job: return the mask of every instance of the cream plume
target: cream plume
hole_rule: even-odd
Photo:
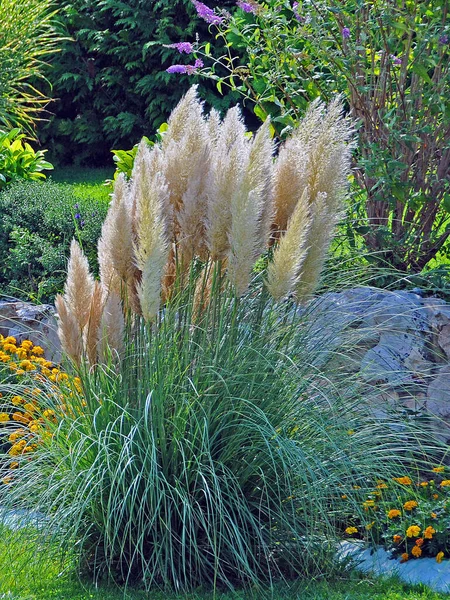
[[[261,238],[261,221],[269,187],[267,180],[271,172],[273,146],[270,134],[270,121],[266,120],[259,130],[249,148],[248,155],[244,159],[242,167],[245,171],[239,188],[232,198],[231,209],[232,220],[230,232],[230,249],[228,255],[228,276],[235,288],[237,295],[242,295],[248,287],[253,266],[261,251],[268,241]]]
[[[114,362],[119,362],[124,353],[125,329],[125,323],[121,301],[119,296],[113,292],[107,298],[104,307],[99,328],[99,361],[105,363],[106,361],[110,352]]]
[[[100,271],[100,277],[104,291],[107,295],[111,290],[120,295],[131,285],[134,274],[134,263],[133,240],[131,213],[127,201],[128,187],[124,175],[120,174],[116,180],[111,203],[103,225],[100,239],[98,243],[98,256]]]
[[[167,224],[166,220],[168,209],[168,191],[163,174],[156,169],[155,165],[159,164],[159,150],[156,146],[151,152],[148,148],[143,149],[142,168],[136,176],[139,177],[140,183],[139,188],[141,192],[136,196],[137,236],[137,241],[135,245],[136,264],[142,273],[141,279],[137,286],[137,290],[143,315],[147,321],[155,318],[159,309],[161,294],[162,279],[168,256]]]
[[[67,269],[67,277],[64,289],[64,299],[68,309],[74,317],[81,332],[88,320],[90,302],[92,295],[94,280],[89,271],[89,264],[78,243],[74,240],[72,240],[70,251],[70,256]]]
[[[84,332],[84,343],[85,351],[89,364],[92,366],[96,364],[98,360],[98,341],[100,324],[104,306],[104,296],[102,286],[97,280],[94,285],[92,297],[90,305],[89,317],[87,325]]]
[[[269,292],[276,301],[280,300],[288,295],[297,287],[303,266],[307,253],[306,243],[308,239],[308,233],[311,226],[311,220],[309,206],[308,190],[305,190],[297,204],[289,220],[286,231],[279,240],[278,244],[275,248],[272,259],[268,266],[267,275],[267,287]]]
[[[229,234],[231,223],[231,205],[232,199],[238,190],[242,179],[243,167],[248,156],[248,142],[245,137],[246,129],[242,121],[239,107],[234,107],[228,111],[220,130],[218,139],[212,155],[211,176],[211,182],[208,189],[208,199],[206,229],[207,237],[207,245],[213,260],[223,260],[229,249]]]
[[[58,316],[58,336],[63,350],[75,363],[78,367],[80,364],[83,351],[81,332],[77,320],[69,309],[65,300],[59,293],[55,299],[55,305]]]

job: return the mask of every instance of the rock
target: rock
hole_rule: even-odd
[[[450,324],[443,326],[439,334],[438,338],[438,342],[439,346],[443,351],[448,361],[450,361]]]
[[[25,302],[16,301],[14,302],[0,302],[0,333],[4,336],[14,336],[19,343],[25,339],[29,339],[36,345],[42,346],[45,350],[47,359],[57,363],[61,362],[61,349],[57,331],[56,310],[50,305],[40,305],[36,306]]]
[[[444,560],[439,564],[432,558],[411,559],[406,562],[402,563],[388,552],[380,547],[374,551],[361,543],[349,541],[342,541],[338,551],[339,560],[348,560],[351,566],[362,572],[378,576],[390,577],[397,576],[406,583],[414,585],[421,584],[426,585],[434,591],[446,593],[450,592],[450,560]]]

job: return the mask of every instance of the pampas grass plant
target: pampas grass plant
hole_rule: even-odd
[[[377,478],[384,479],[403,473],[407,466],[416,470],[431,446],[425,448],[426,432],[405,426],[400,433],[395,418],[381,422],[371,414],[370,393],[341,368],[327,372],[331,355],[336,354],[334,333],[311,328],[306,308],[300,318],[296,302],[313,294],[342,204],[349,165],[352,129],[337,100],[327,108],[315,102],[288,142],[275,153],[267,121],[253,137],[248,136],[237,109],[231,109],[222,122],[216,112],[205,118],[194,86],[175,109],[161,143],[151,148],[141,143],[130,183],[119,177],[99,244],[100,282],[94,282],[78,244],[72,243],[65,294],[57,298],[61,344],[81,380],[81,390],[47,387],[48,405],[65,402],[51,440],[41,444],[32,460],[24,461],[7,490],[0,488],[0,503],[41,511],[47,519],[46,533],[49,543],[74,556],[83,571],[127,585],[172,587],[176,590],[248,586],[329,572],[333,568],[340,515],[335,499],[358,484],[365,491]],[[268,257],[268,271],[255,276],[252,268],[261,256]],[[355,501],[355,515],[365,510]],[[338,359],[347,352],[342,341]]]

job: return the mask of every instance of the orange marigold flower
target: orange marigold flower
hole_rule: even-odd
[[[12,479],[12,477],[6,477],[2,479],[2,483],[6,485],[10,483],[11,483]]]
[[[418,504],[415,500],[411,500],[404,503],[404,509],[408,511],[411,511],[418,506]]]
[[[397,509],[391,509],[388,513],[388,518],[392,519],[397,517],[401,515],[401,511]]]
[[[443,466],[437,466],[439,467],[435,467],[431,470],[436,473],[440,473],[445,471],[445,467]]]
[[[417,545],[415,546],[421,547],[423,545],[424,541],[424,539],[422,538],[418,538],[415,543]]]
[[[422,555],[422,551],[420,547],[418,546],[414,546],[411,551],[411,553],[414,557],[418,558]]]
[[[406,533],[407,537],[417,537],[419,534],[421,530],[420,526],[412,525],[406,530]],[[427,537],[426,534],[425,537]]]
[[[412,483],[412,479],[411,481],[410,477],[405,476],[403,477],[394,478],[394,482],[395,481],[400,484],[405,485],[411,485]]]
[[[394,543],[399,544],[401,542],[402,538],[401,536],[397,534],[398,535],[394,535],[393,538]]]
[[[407,562],[409,558],[409,554],[407,553],[403,553],[401,556],[401,560],[400,562],[402,563]]]
[[[12,336],[7,336],[9,337],[4,338],[3,343],[6,344],[14,344],[14,346],[17,342],[16,338]]]
[[[430,515],[433,519],[437,518],[437,514],[433,512],[431,512]]]
[[[441,551],[436,555],[436,562],[441,563],[444,557],[444,553],[445,552]]]
[[[432,495],[433,499],[438,499],[439,497],[440,496],[436,493]]]
[[[28,423],[30,419],[26,416],[26,412],[25,414],[20,412],[16,412],[12,414],[12,419],[18,422],[24,423]]]
[[[426,487],[430,484],[426,481],[423,482],[422,483],[421,481],[420,486],[425,487]]]
[[[11,462],[9,466],[10,469],[15,469],[19,467],[19,463],[17,462]]]
[[[388,488],[388,485],[386,483],[382,482],[380,483],[376,486],[379,489],[384,489]]]
[[[347,494],[346,496],[345,494],[341,496],[341,499],[345,499],[343,500],[347,499]]]
[[[14,353],[17,351],[17,347],[14,344],[10,343],[4,343],[3,348],[3,349],[5,352]]]
[[[432,526],[428,526],[424,531],[424,537],[427,539],[432,539],[433,535],[434,533],[435,535],[436,531]]]
[[[440,485],[442,487],[446,487],[450,486],[450,480],[443,480]]]

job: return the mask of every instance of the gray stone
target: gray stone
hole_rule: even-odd
[[[414,585],[419,584],[425,585],[437,592],[446,593],[450,592],[450,560],[444,560],[439,564],[432,558],[411,559],[403,563],[398,559],[393,558],[391,554],[382,548],[378,548],[374,551],[360,543],[349,541],[342,541],[337,555],[342,560],[348,560],[350,565],[360,571],[369,574],[386,577],[397,576],[406,583]]]

